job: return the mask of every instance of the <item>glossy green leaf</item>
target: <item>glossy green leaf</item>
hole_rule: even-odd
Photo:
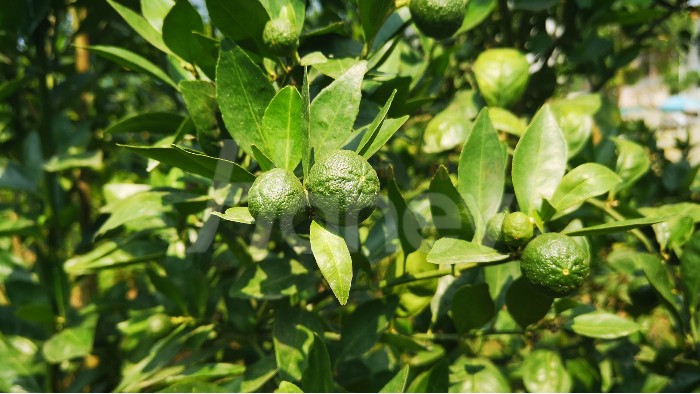
[[[313,220],[310,229],[310,240],[313,253],[320,270],[341,305],[345,305],[348,299],[353,275],[352,268],[352,261],[349,250],[345,241],[338,233],[337,231],[329,226],[325,226]]]
[[[399,295],[399,304],[396,313],[397,317],[406,317],[415,316],[429,306],[431,301],[434,297],[438,286],[438,279],[430,279],[410,283],[403,285],[394,287],[393,292]],[[427,261],[426,245],[424,243],[420,248],[404,257],[403,253],[397,253],[393,261],[393,265],[390,269],[394,277],[400,277],[405,274],[410,275],[418,275],[424,272],[433,271],[436,267]],[[405,265],[405,272],[403,269]]]
[[[641,268],[650,283],[659,294],[677,315],[681,312],[681,307],[679,302],[674,293],[674,282],[668,270],[664,264],[657,256],[644,253],[639,253],[634,256],[637,267]]]
[[[302,121],[300,116],[302,103],[301,94],[292,86],[287,86],[278,92],[270,103],[265,111],[262,121],[263,132],[267,141],[269,141],[268,149],[270,157],[277,167],[292,171],[297,167],[302,157]]]
[[[562,130],[567,142],[569,157],[574,157],[585,145],[591,136],[594,125],[594,115],[598,112],[602,105],[602,103],[599,95],[589,94],[554,101],[551,105],[552,111],[558,123]]]
[[[173,145],[170,147],[146,147],[123,145],[119,145],[125,148],[155,160],[210,179],[227,180],[234,182],[252,183],[255,177],[237,164],[227,160],[208,156],[200,152],[190,149]]]
[[[376,138],[381,126],[384,122],[397,91],[395,89],[385,104],[370,124],[364,134],[357,148],[356,152],[366,158],[371,157],[366,155],[366,153],[370,146]]]
[[[51,172],[63,171],[74,168],[84,168],[101,169],[103,165],[103,152],[99,150],[70,154],[61,154],[52,157],[44,163],[44,170]]]
[[[277,368],[275,358],[270,356],[265,356],[251,365],[247,366],[240,387],[238,391],[246,393],[256,392],[270,380],[277,375]]]
[[[418,375],[411,383],[407,391],[409,393],[440,393],[448,391],[449,383],[449,365],[447,359],[443,358],[429,370]]]
[[[499,393],[512,392],[507,379],[499,369],[490,360],[483,358],[474,358],[462,356],[456,360],[450,367],[450,382],[449,393]]]
[[[637,323],[616,315],[604,312],[593,312],[576,316],[565,326],[577,334],[593,338],[612,339],[623,337],[639,331],[640,327]]]
[[[346,358],[351,358],[360,356],[372,348],[387,329],[395,307],[395,303],[380,299],[374,299],[359,305],[355,311],[347,318],[347,323],[344,325],[341,337],[342,356]]]
[[[22,191],[33,192],[37,192],[37,183],[30,178],[26,172],[24,167],[12,162],[0,158],[0,189],[8,189]]]
[[[621,180],[619,176],[606,167],[596,163],[586,163],[577,167],[565,175],[550,200],[550,204],[559,212],[578,205],[582,203],[589,198],[597,196],[612,190]]]
[[[164,207],[163,199],[168,194],[165,192],[146,191],[132,195],[126,198],[118,200],[114,203],[103,208],[103,210],[108,210],[111,215],[101,226],[95,235],[100,235],[127,223],[148,218],[158,217],[170,210]]]
[[[273,329],[273,337],[275,353],[275,357],[279,371],[279,376],[283,379],[294,381],[302,379],[303,372],[307,369],[309,353],[314,342],[314,332],[322,332],[323,328],[320,323],[317,317],[309,312],[288,308],[284,308],[276,311]]]
[[[325,61],[321,61],[313,63],[313,68],[314,68],[323,74],[333,79],[337,79],[353,67],[361,63],[362,61],[355,58],[332,58],[330,59],[326,58]],[[307,58],[307,62],[311,59]]]
[[[301,383],[301,387],[307,392],[316,392],[321,393],[334,391],[333,378],[333,373],[329,354],[324,342],[318,334],[313,333],[313,343],[310,349],[308,359],[308,365],[302,376]]]
[[[508,312],[519,325],[524,328],[541,320],[548,312],[554,300],[550,297],[541,294],[534,290],[524,277],[521,277],[512,283],[508,289],[505,297],[505,301]]]
[[[104,269],[109,269],[121,267],[125,265],[157,260],[164,256],[168,246],[161,242],[135,239],[122,242],[118,242],[107,241],[86,254],[74,256],[64,262],[64,268],[65,272],[70,275],[82,275],[94,273]]]
[[[515,49],[507,48],[488,49],[479,55],[473,65],[474,75],[481,94],[489,106],[493,106],[507,108],[512,104],[518,101],[524,92],[529,80],[529,64],[524,55]]]
[[[496,0],[470,0],[467,4],[467,8],[464,20],[461,27],[456,34],[468,31],[482,23],[493,11],[496,8],[497,2]]]
[[[379,393],[403,393],[405,390],[408,382],[408,378],[410,370],[410,366],[406,365],[388,382],[379,390]]]
[[[232,137],[247,154],[252,155],[251,145],[256,144],[266,155],[268,145],[263,128],[262,121],[265,110],[275,94],[275,90],[267,77],[263,72],[240,47],[225,40],[222,46],[216,72],[217,88],[217,100],[225,125]],[[250,3],[258,3],[255,1],[246,1]]]
[[[523,134],[527,127],[527,123],[523,119],[518,117],[511,112],[505,109],[497,107],[488,107],[488,114],[493,126],[496,130],[503,131],[519,137]]]
[[[469,119],[464,117],[463,112],[460,108],[453,106],[449,106],[439,113],[428,122],[423,135],[423,151],[427,153],[438,153],[450,150],[464,143],[468,136],[470,131],[471,123]]]
[[[157,392],[162,393],[224,393],[229,391],[219,386],[212,383],[201,381],[186,381],[173,384]]]
[[[577,229],[564,230],[562,233],[570,236],[584,236],[608,234],[627,231],[637,228],[642,227],[669,220],[675,218],[675,216],[670,217],[643,218],[635,219],[631,219],[619,221]]]
[[[571,391],[572,381],[563,363],[559,354],[555,351],[543,349],[538,349],[527,355],[524,360],[522,366],[522,370],[523,382],[527,391],[535,393],[541,392],[556,393],[567,393]]]
[[[651,163],[643,147],[634,142],[619,138],[610,138],[616,143],[618,155],[616,165],[616,173],[622,178],[622,182],[618,184],[615,190],[619,192],[630,187],[649,170]]]
[[[445,167],[441,165],[438,169],[430,183],[429,192],[429,196],[431,215],[434,224],[440,236],[463,239],[468,241],[472,239],[475,232],[476,222],[464,201],[455,187],[454,187]]]
[[[64,329],[50,337],[42,346],[42,352],[46,360],[53,364],[59,363],[63,361],[87,355],[92,351],[95,332],[98,317],[95,315],[87,318],[77,326]]]
[[[262,35],[265,25],[270,17],[260,1],[242,0],[206,0],[206,5],[211,19],[214,25],[228,38],[240,44],[247,43],[253,43],[262,49]]]
[[[223,213],[213,211],[212,214],[217,216],[225,220],[241,223],[248,224],[254,224],[255,220],[250,213],[247,207],[233,207],[228,209]]]
[[[342,147],[343,143],[349,138],[353,131],[353,126],[359,110],[361,95],[361,86],[364,75],[367,70],[367,62],[362,62],[351,68],[319,93],[311,104],[310,109],[310,143],[316,157],[321,157],[325,154]]]
[[[518,260],[495,265],[491,265],[483,267],[484,280],[489,286],[489,291],[492,299],[494,300],[497,310],[501,309],[505,302],[507,291],[515,280],[520,277],[521,273]]]
[[[417,250],[422,240],[422,230],[419,223],[414,214],[407,205],[403,197],[393,176],[393,171],[392,169],[391,179],[388,183],[387,188],[387,192],[390,204],[390,208],[387,215],[393,219],[398,232],[398,236],[400,244],[405,256]]]
[[[364,153],[361,155],[366,159],[368,159],[378,152],[405,123],[409,119],[409,115],[405,115],[399,118],[386,118],[377,132],[374,138],[371,139],[365,147]]]
[[[201,41],[192,33],[195,32],[204,33],[204,25],[201,17],[198,12],[188,0],[177,0],[165,19],[162,26],[163,39],[167,46],[176,54],[185,60],[191,63],[198,63],[199,59],[206,54],[206,50],[202,45]]]
[[[158,31],[162,31],[163,22],[168,13],[175,3],[175,0],[141,0],[141,11],[145,19]]]
[[[696,308],[698,304],[700,295],[700,231],[696,231],[692,237],[685,245],[683,249],[683,256],[681,257],[680,272],[681,282],[683,285],[687,305],[692,309]]]
[[[161,134],[170,134],[176,131],[184,119],[184,117],[178,114],[162,112],[152,112],[128,116],[110,125],[104,132],[110,134],[129,132],[136,133],[146,131]]]
[[[148,74],[177,89],[177,85],[162,69],[143,57],[130,51],[119,47],[99,45],[86,47],[87,50],[132,70]]]
[[[468,138],[464,144],[459,160],[458,175],[458,189],[464,200],[473,199],[476,203],[481,218],[480,222],[486,223],[499,209],[505,185],[505,179],[506,153],[498,136],[490,121],[488,110],[482,110],[477,117]]]
[[[275,391],[275,393],[303,393],[303,390],[294,384],[290,382],[286,381],[282,381],[279,386]]]
[[[382,26],[384,22],[393,10],[394,8],[394,0],[359,0],[358,5],[361,23],[364,35],[365,45],[369,47],[373,41],[375,36]]]
[[[313,163],[313,153],[311,143],[311,133],[310,110],[310,89],[308,75],[308,68],[304,67],[304,79],[303,77],[301,96],[301,132],[302,160],[302,167],[304,178],[306,178]]]
[[[197,131],[197,139],[200,145],[207,153],[214,154],[219,154],[221,149],[218,142],[221,138],[221,132],[217,121],[218,107],[216,100],[216,88],[213,83],[205,81],[183,81],[178,84],[186,105]]]
[[[264,153],[261,150],[257,145],[253,144],[252,143],[251,148],[255,161],[259,164],[262,171],[269,171],[275,167],[274,162]]]
[[[36,344],[30,339],[19,336],[2,335],[0,338],[0,357],[3,367],[0,373],[0,388],[6,392],[13,392],[11,390],[31,392],[39,392],[42,390],[37,381],[37,378],[41,377],[41,369],[45,369],[44,365],[34,362],[38,351]]]
[[[292,259],[266,259],[259,263],[246,267],[230,288],[229,293],[232,298],[249,298],[267,300],[273,300],[291,296],[303,297],[315,294],[315,287],[318,283],[314,267],[305,262]]]
[[[428,256],[428,262],[435,264],[467,264],[475,266],[485,263],[491,263],[505,260],[511,256],[502,254],[495,250],[479,244],[454,238],[440,238],[433,246]]]
[[[565,139],[548,106],[546,104],[535,116],[518,143],[513,154],[512,173],[513,185],[520,210],[530,215],[541,207],[543,198],[551,198],[558,186],[566,170],[567,156],[567,148]]]
[[[450,309],[453,322],[459,333],[466,333],[469,331],[483,326],[493,318],[496,312],[494,303],[490,295],[488,286],[485,282],[473,285],[465,285],[461,287],[454,293]]]
[[[117,2],[112,0],[106,0],[110,5],[129,25],[133,29],[148,42],[155,47],[166,53],[170,53],[169,49],[164,42],[160,32],[149,23],[145,18],[129,8],[124,6]]]

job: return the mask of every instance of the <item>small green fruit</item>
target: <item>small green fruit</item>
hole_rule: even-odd
[[[297,50],[299,43],[299,36],[295,26],[286,18],[274,18],[267,22],[264,28],[262,37],[263,43],[269,51],[278,56],[287,56],[291,55]]]
[[[150,316],[147,320],[147,329],[150,334],[156,336],[161,336],[169,332],[172,328],[172,324],[170,316],[162,313],[157,313]]]
[[[466,0],[410,0],[409,7],[413,21],[421,32],[431,37],[438,39],[448,38],[457,32],[462,25],[466,12]]]
[[[253,184],[248,195],[248,207],[251,214],[258,223],[268,226],[280,223],[283,227],[289,227],[299,223],[307,218],[309,214],[309,209],[305,192],[301,183],[294,174],[284,169],[277,168],[261,174]]]
[[[329,154],[316,163],[310,170],[306,184],[309,195],[310,204],[315,210],[315,216],[328,223],[345,226],[356,225],[368,218],[374,210],[380,187],[379,180],[376,172],[368,162],[361,156],[349,150],[340,150]]]
[[[504,220],[508,213],[507,211],[503,211],[498,213],[491,218],[487,223],[486,230],[484,237],[487,246],[492,246],[499,250],[504,249],[505,245],[503,241],[502,229]]]
[[[534,227],[528,216],[521,212],[512,212],[514,213],[507,214],[503,220],[502,231],[502,236],[505,243],[510,247],[514,249],[518,249],[528,243],[534,237]]]

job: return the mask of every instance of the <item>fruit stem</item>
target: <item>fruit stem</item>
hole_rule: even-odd
[[[621,221],[626,219],[623,215],[616,211],[610,204],[594,198],[591,198],[585,201],[595,207],[601,210],[605,213],[612,218],[616,220]],[[635,229],[630,231],[645,247],[649,253],[655,253],[655,250],[650,240],[638,229]]]

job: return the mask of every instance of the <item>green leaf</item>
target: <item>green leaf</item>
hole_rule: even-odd
[[[212,154],[218,154],[221,149],[219,142],[221,139],[221,132],[217,121],[218,107],[216,99],[216,87],[212,82],[196,80],[198,81],[181,81],[179,87],[186,105],[197,131],[197,140],[204,150]]]
[[[622,178],[622,182],[614,189],[617,192],[624,190],[631,186],[649,170],[651,163],[643,147],[637,143],[614,137],[610,138],[616,143],[618,155],[616,165],[616,173]]]
[[[477,117],[460,155],[458,171],[458,190],[466,202],[471,198],[477,205],[482,223],[486,222],[499,210],[505,185],[505,170],[507,154],[496,132],[491,123],[488,110],[482,110]]]
[[[167,247],[164,243],[154,240],[142,240],[136,239],[117,243],[118,242],[107,241],[86,254],[75,256],[67,260],[64,264],[64,269],[67,274],[76,276],[94,273],[104,269],[109,269],[121,267],[125,265],[157,260],[165,255]]]
[[[174,81],[159,67],[141,56],[125,49],[113,46],[96,45],[85,48],[94,53],[123,66],[138,72],[142,72],[150,75],[162,81],[176,89],[178,88]]]
[[[57,172],[75,168],[84,168],[101,169],[103,165],[103,150],[95,150],[86,152],[71,154],[61,154],[52,157],[44,163],[44,170],[51,172]]]
[[[13,162],[0,158],[0,189],[8,189],[21,191],[25,191],[33,193],[37,191],[38,185],[26,173],[25,168]]]
[[[408,382],[408,378],[410,370],[410,365],[405,365],[396,375],[379,390],[379,393],[403,393],[405,390]]]
[[[364,75],[367,70],[367,62],[362,62],[351,68],[319,93],[311,104],[310,109],[310,143],[316,157],[320,157],[336,149],[340,149],[344,142],[348,140],[353,131],[353,126],[359,110],[361,95],[361,86]]]
[[[148,191],[132,195],[126,198],[118,200],[103,209],[109,208],[110,216],[107,221],[105,221],[95,235],[100,235],[127,223],[148,218],[158,217],[170,210],[165,208],[163,202],[163,198],[168,194],[165,192],[159,192]]]
[[[273,259],[265,259],[259,263],[247,266],[229,289],[229,295],[234,298],[250,298],[262,300],[274,300],[294,296],[301,299],[316,294],[315,287],[318,283],[315,267],[308,263],[291,259]]]
[[[277,167],[292,171],[296,168],[302,158],[302,122],[300,114],[302,109],[302,98],[294,86],[286,86],[277,93],[266,109],[262,121],[262,127],[266,140],[270,142],[268,149],[270,157]]]
[[[262,121],[265,110],[275,94],[275,90],[267,77],[263,72],[240,47],[228,41],[223,41],[216,72],[217,88],[217,99],[225,125],[232,137],[247,154],[252,155],[251,145],[256,144],[266,155],[268,144],[263,129]],[[257,3],[257,1],[245,0],[246,3]]]
[[[554,351],[543,349],[538,349],[527,355],[524,360],[522,366],[523,383],[528,391],[534,393],[543,392],[554,393],[567,393],[571,391],[572,381],[558,353]]]
[[[644,253],[639,253],[634,256],[636,265],[642,269],[649,282],[660,295],[675,314],[679,317],[681,309],[680,304],[674,293],[674,285],[673,280],[668,270],[664,264],[657,256]]]
[[[506,306],[508,311],[513,318],[520,326],[524,328],[539,321],[547,314],[554,300],[550,297],[541,294],[534,290],[525,278],[520,277],[511,284],[507,291],[505,298]]]
[[[178,114],[162,112],[151,112],[126,117],[109,126],[104,132],[107,134],[114,134],[118,133],[131,132],[135,133],[145,131],[161,134],[171,134],[176,131],[184,119],[184,117]]]
[[[239,391],[245,393],[249,393],[256,392],[277,374],[277,368],[274,357],[269,356],[265,356],[246,368],[246,369]]]
[[[261,4],[264,6],[271,18],[283,16],[286,11],[287,17],[293,20],[297,28],[297,32],[301,34],[303,29],[306,12],[306,0],[260,0]]]
[[[206,50],[202,45],[201,41],[192,33],[195,32],[204,33],[204,25],[201,16],[188,0],[177,0],[175,4],[171,9],[164,20],[162,28],[163,41],[172,51],[183,59],[191,63],[197,63],[200,58],[206,54]]]
[[[329,59],[327,58],[322,62],[318,62],[313,64],[313,68],[319,71],[323,74],[333,79],[337,79],[353,67],[361,63],[363,61],[353,58],[333,58]],[[307,58],[307,61],[314,59],[312,58]]]
[[[640,328],[637,323],[616,315],[604,312],[592,312],[575,316],[571,321],[566,324],[566,328],[578,334],[592,338],[609,339],[614,339],[627,336],[640,330]]]
[[[4,100],[15,92],[16,90],[25,85],[25,77],[18,77],[8,81],[3,82],[0,86],[0,101]]]
[[[165,44],[159,31],[155,28],[143,17],[134,11],[112,0],[106,0],[120,15],[137,33],[153,46],[166,53],[171,53],[169,49]]]
[[[566,139],[568,148],[568,154],[570,158],[575,156],[585,145],[591,136],[595,121],[594,117],[601,107],[602,103],[600,96],[596,94],[588,94],[570,98],[562,99],[554,101],[551,105],[552,111]]]
[[[490,360],[483,358],[475,358],[460,356],[450,367],[450,385],[449,392],[454,393],[499,393],[512,392],[507,380],[499,369]]]
[[[436,264],[461,264],[465,263],[474,266],[480,265],[483,263],[491,263],[506,260],[511,256],[502,254],[495,250],[479,244],[462,240],[450,238],[440,238],[433,246],[428,256],[428,262]],[[464,265],[460,268],[466,268]]]
[[[302,99],[301,104],[301,127],[302,165],[304,180],[308,175],[308,173],[313,162],[313,154],[311,144],[311,133],[310,110],[310,89],[308,75],[308,68],[304,66],[304,78],[303,78],[301,95]]]
[[[399,118],[386,118],[377,132],[374,137],[370,139],[361,154],[366,159],[368,159],[381,149],[389,140],[405,123],[408,119],[410,115],[406,115]]]
[[[390,175],[391,179],[388,183],[387,192],[390,203],[390,208],[387,215],[392,218],[398,231],[399,241],[405,256],[407,256],[418,249],[423,238],[421,227],[414,213],[408,207],[399,189],[393,174],[393,168]]]
[[[273,328],[273,337],[275,353],[275,357],[279,371],[279,376],[283,379],[293,381],[297,381],[302,379],[302,374],[307,368],[310,351],[314,341],[314,332],[323,332],[323,328],[317,317],[311,313],[303,310],[293,309],[288,307],[276,310]]]
[[[329,393],[334,391],[333,378],[333,374],[329,355],[325,343],[316,333],[313,333],[313,343],[310,350],[308,360],[308,365],[302,376],[301,383],[301,387],[307,392],[327,392]]]
[[[550,204],[559,212],[578,205],[588,199],[610,191],[621,181],[620,177],[612,171],[606,167],[596,163],[586,163],[577,167],[564,176],[561,182],[550,200]]]
[[[394,0],[359,0],[358,5],[361,23],[364,35],[365,46],[369,49],[374,38],[388,16],[390,15],[394,8]]]
[[[255,177],[237,164],[227,160],[208,156],[200,152],[190,149],[173,145],[170,147],[146,147],[123,145],[118,145],[132,151],[161,162],[210,179],[227,180],[233,182],[252,183]]]
[[[245,44],[248,48],[250,43],[254,43],[258,48],[262,48],[262,35],[265,24],[271,19],[263,6],[259,1],[243,0],[206,0],[206,5],[211,19],[214,25],[228,38],[242,45]]]
[[[355,311],[347,318],[347,322],[344,326],[341,336],[342,358],[351,358],[360,356],[372,348],[387,329],[395,306],[383,299],[374,299],[359,305]]]
[[[255,223],[255,220],[250,213],[247,207],[233,207],[227,209],[224,214],[214,211],[211,213],[225,220],[241,223],[247,224],[251,224]]]
[[[586,228],[565,230],[561,233],[571,236],[580,236],[597,235],[628,231],[637,228],[646,226],[676,218],[676,216],[672,216],[670,217],[642,218],[625,220],[587,227]]]
[[[281,381],[283,382],[280,382],[279,386],[275,391],[275,393],[303,393],[303,390],[294,384],[290,382],[286,381]]]
[[[518,143],[513,154],[512,173],[513,185],[520,211],[530,215],[541,207],[543,198],[551,198],[558,186],[566,170],[567,156],[567,148],[565,139],[548,106],[546,104],[535,116]]]
[[[42,390],[36,379],[40,377],[42,373],[41,369],[45,369],[44,363],[37,363],[36,360],[37,347],[33,341],[27,338],[18,336],[0,335],[0,357],[3,367],[0,371],[0,387],[5,392],[19,391],[23,390],[27,392],[39,392]]]
[[[310,228],[310,240],[313,253],[320,270],[341,305],[345,305],[348,299],[353,275],[352,268],[352,261],[349,250],[345,241],[338,233],[336,229],[334,229],[329,226],[325,227],[317,222],[313,221]]]
[[[168,13],[175,3],[175,0],[141,0],[141,11],[145,19],[158,31],[162,31],[163,22]]]
[[[519,263],[518,261],[511,261],[500,264],[485,266],[483,269],[484,280],[489,286],[489,291],[498,311],[501,309],[505,302],[507,292],[514,280],[516,280],[521,274]]]
[[[427,153],[438,153],[453,149],[458,146],[463,144],[468,137],[471,125],[469,118],[464,117],[463,110],[456,106],[448,106],[429,121],[425,129],[423,136],[423,151]]]
[[[450,179],[447,170],[444,166],[440,165],[430,184],[429,191],[429,198],[431,214],[433,222],[440,236],[471,240],[475,233],[476,222],[464,201]]]
[[[477,26],[487,18],[492,12],[496,8],[497,2],[496,0],[469,0],[467,4],[467,10],[462,25],[456,34],[459,34],[470,30]]]
[[[442,358],[437,364],[427,371],[420,374],[412,381],[407,391],[409,393],[442,393],[448,391],[449,383],[449,365],[447,359]]]
[[[171,385],[157,392],[161,393],[225,393],[229,391],[219,386],[212,383],[200,381],[186,381],[184,382],[179,382]]]
[[[264,153],[259,149],[257,145],[254,144],[250,146],[253,153],[253,156],[258,164],[261,166],[262,171],[268,171],[276,167],[271,159]]]
[[[523,119],[518,117],[511,112],[505,109],[497,107],[488,107],[488,114],[495,129],[506,132],[519,137],[523,134],[527,127],[527,123]]]
[[[75,327],[66,328],[50,337],[42,346],[42,352],[46,360],[50,363],[55,364],[60,362],[89,354],[93,348],[93,343],[98,316],[93,314]]]
[[[457,329],[461,333],[466,333],[471,330],[482,327],[494,317],[496,311],[494,303],[490,295],[488,286],[485,282],[473,285],[465,285],[461,287],[454,293],[450,307],[451,315]]]
[[[477,58],[473,65],[474,75],[481,94],[489,106],[501,107],[505,108],[518,101],[524,92],[529,80],[529,64],[524,55],[517,50],[509,48],[498,48],[484,51]]]
[[[370,124],[364,134],[357,148],[356,152],[366,158],[366,159],[370,157],[365,155],[366,152],[373,140],[375,140],[378,132],[386,117],[396,94],[396,90],[394,90],[389,98]]]
[[[686,302],[691,310],[695,310],[700,300],[700,264],[697,263],[700,262],[700,231],[696,231],[692,237],[685,245],[683,249],[683,255],[680,260],[680,276],[684,289],[684,294],[686,298]]]

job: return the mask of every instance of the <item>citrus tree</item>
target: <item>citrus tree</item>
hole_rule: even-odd
[[[307,1],[303,0],[151,0],[106,2],[35,1],[2,13],[2,162],[0,184],[3,205],[0,304],[1,391],[326,392],[337,391],[448,392],[691,391],[700,388],[700,244],[697,165],[665,159],[645,125],[623,121],[614,102],[615,78],[671,25],[691,30],[693,9],[686,1],[412,0]],[[674,40],[681,48],[689,39],[680,33]]]

